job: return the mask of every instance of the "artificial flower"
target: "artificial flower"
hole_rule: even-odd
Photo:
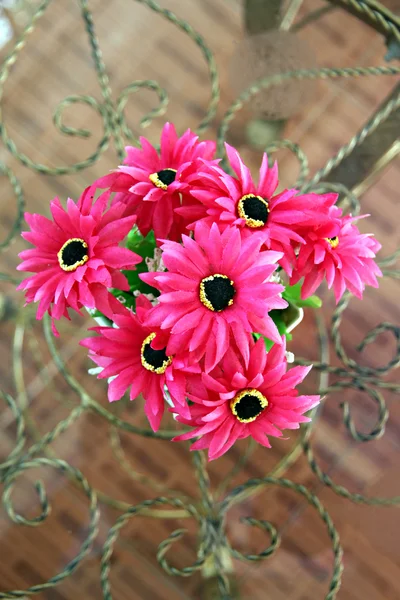
[[[191,446],[192,450],[208,449],[209,460],[218,458],[228,450],[236,441],[251,436],[255,441],[268,448],[272,447],[268,437],[282,437],[282,431],[288,429],[298,429],[301,423],[311,421],[304,414],[319,403],[320,397],[316,395],[299,395],[296,386],[301,383],[312,367],[297,366],[288,371],[284,340],[281,346],[275,344],[269,352],[265,351],[264,341],[260,338],[252,347],[248,367],[231,348],[225,355],[221,364],[209,374],[203,374],[202,381],[193,383],[189,388],[188,398],[194,403],[190,406],[190,419],[180,413],[178,406],[174,411],[178,413],[177,420],[193,428],[188,432],[176,437],[174,441],[200,438]]]
[[[65,316],[69,318],[68,307],[80,313],[81,307],[96,308],[108,317],[118,309],[119,303],[106,289],[116,287],[121,290],[129,290],[128,282],[121,269],[131,269],[143,259],[128,249],[117,247],[131,229],[135,221],[135,216],[121,217],[124,211],[123,207],[118,205],[108,208],[110,193],[106,191],[94,201],[94,189],[88,186],[76,203],[69,198],[65,210],[57,197],[51,202],[50,207],[53,220],[37,214],[25,213],[25,219],[32,230],[22,233],[22,237],[36,247],[19,253],[22,262],[16,269],[35,273],[22,281],[18,288],[26,291],[26,303],[39,302],[36,319],[41,319],[47,311],[52,317],[53,331],[57,335],[53,321]]]
[[[279,263],[290,275],[295,259],[294,247],[304,242],[299,232],[299,227],[320,225],[327,222],[329,209],[337,199],[337,194],[299,194],[297,189],[287,189],[276,195],[278,183],[278,169],[276,161],[269,169],[267,154],[263,155],[258,184],[254,182],[249,169],[243,162],[238,152],[230,145],[226,144],[227,157],[236,177],[230,175],[217,165],[205,161],[198,175],[197,184],[193,186],[192,195],[206,206],[207,212],[205,219],[208,223],[216,222],[222,228],[233,225],[242,229],[242,234],[246,236],[256,233],[262,237],[267,248],[283,253]],[[183,209],[177,209],[178,213],[184,214]]]
[[[205,355],[205,371],[210,371],[221,359],[231,344],[236,344],[247,363],[249,356],[249,342],[252,332],[260,333],[280,344],[281,338],[275,325],[268,313],[271,309],[285,308],[288,304],[280,296],[284,286],[269,281],[282,255],[277,252],[260,250],[264,239],[255,235],[243,240],[238,227],[230,227],[221,232],[215,223],[210,227],[201,220],[195,228],[194,239],[183,234],[181,244],[166,240],[161,247],[167,272],[143,273],[139,276],[147,283],[160,290],[159,303],[148,316],[148,325],[172,330],[167,353],[174,354],[179,350],[193,353],[197,361]]]
[[[333,286],[336,302],[340,300],[346,288],[357,297],[361,299],[366,284],[376,288],[379,284],[376,278],[382,274],[374,259],[382,245],[370,234],[361,234],[354,222],[361,217],[341,216],[341,209],[336,209],[334,216],[329,224],[310,230],[304,234],[305,244],[300,247],[296,265],[291,280],[291,284],[297,283],[304,276],[301,293],[302,298],[306,298],[313,294],[325,277],[329,288]]]
[[[147,327],[144,323],[152,304],[142,295],[136,299],[136,314],[126,309],[113,316],[114,327],[96,327],[91,329],[100,335],[82,340],[80,344],[90,349],[89,357],[102,369],[97,378],[112,378],[108,387],[108,397],[110,402],[118,400],[130,389],[130,399],[134,400],[141,393],[145,401],[145,412],[153,431],[158,430],[165,409],[165,388],[166,386],[175,406],[179,406],[182,414],[189,414],[185,396],[186,379],[199,370],[197,366],[190,367],[184,357],[168,355],[166,351],[169,336],[166,332],[154,327]]]
[[[198,142],[198,137],[189,129],[179,138],[173,125],[167,122],[162,130],[160,154],[144,137],[140,137],[141,149],[127,146],[125,160],[118,170],[96,181],[94,185],[116,192],[115,202],[122,202],[126,208],[126,214],[137,214],[137,225],[141,233],[145,236],[153,229],[156,238],[179,240],[182,233],[186,231],[186,225],[203,214],[202,205],[189,194],[196,168],[194,164],[198,158],[211,159],[215,152],[215,143],[210,141]],[[189,208],[188,215],[184,217],[173,212],[178,207]]]

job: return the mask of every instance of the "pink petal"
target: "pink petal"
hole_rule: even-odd
[[[112,402],[121,399],[125,393],[132,382],[131,375],[131,370],[132,369],[128,368],[123,371],[114,379],[110,382],[108,390],[108,398],[110,402]]]
[[[260,170],[259,178],[259,182],[257,190],[259,195],[266,199],[271,198],[277,187],[279,182],[278,179],[278,166],[275,160],[273,167],[269,170],[268,162],[268,158],[266,153],[264,153]]]
[[[229,145],[230,144],[225,143],[226,152],[230,163],[237,176],[241,183],[243,196],[244,195],[254,191],[254,186],[251,175],[250,170],[246,167],[241,159],[239,154],[236,149]]]
[[[173,327],[171,331],[172,334],[176,334],[195,328],[198,321],[204,312],[204,307],[200,307],[195,310],[191,312],[180,319]]]

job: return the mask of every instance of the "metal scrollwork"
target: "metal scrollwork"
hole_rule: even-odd
[[[97,535],[100,502],[107,504],[122,512],[110,529],[101,552],[100,576],[103,599],[112,600],[110,578],[111,558],[121,530],[132,517],[141,515],[162,519],[194,519],[198,526],[197,556],[193,564],[180,568],[175,567],[170,556],[176,543],[184,535],[185,529],[176,529],[158,546],[157,561],[169,575],[187,577],[198,572],[211,572],[217,581],[220,598],[231,598],[230,585],[231,561],[258,562],[279,554],[281,531],[267,519],[245,518],[244,523],[265,533],[265,549],[258,553],[244,553],[232,547],[225,533],[226,517],[233,505],[274,486],[296,493],[311,506],[322,520],[332,544],[333,562],[332,572],[325,600],[333,600],[339,590],[343,565],[339,536],[330,516],[316,495],[302,485],[280,476],[303,453],[315,477],[339,496],[359,504],[390,506],[400,504],[400,496],[390,498],[370,497],[350,491],[322,470],[315,457],[311,443],[312,425],[304,427],[298,441],[285,458],[265,478],[253,479],[227,492],[233,478],[245,465],[254,449],[253,442],[213,494],[203,454],[194,452],[194,462],[201,498],[190,498],[162,489],[159,483],[135,471],[122,450],[120,432],[166,441],[181,432],[164,430],[157,432],[133,425],[96,401],[70,372],[55,344],[48,320],[44,320],[44,334],[52,360],[73,393],[68,416],[42,436],[31,416],[26,392],[22,354],[24,336],[29,336],[29,310],[26,316],[17,318],[13,352],[16,399],[5,392],[1,392],[1,402],[15,421],[15,442],[7,456],[0,458],[0,483],[4,508],[9,519],[18,526],[40,527],[44,524],[51,511],[50,499],[42,482],[35,483],[40,511],[36,516],[25,517],[14,508],[13,497],[19,477],[29,470],[43,467],[58,470],[84,493],[89,503],[89,522],[87,534],[76,555],[60,573],[25,590],[0,591],[0,598],[21,598],[47,590],[70,576],[87,556]],[[34,11],[31,20],[0,69],[0,135],[5,148],[19,163],[41,174],[54,176],[81,171],[98,160],[113,140],[119,160],[124,156],[124,142],[138,144],[138,138],[126,121],[125,108],[134,95],[144,89],[153,91],[158,98],[158,105],[140,120],[140,127],[147,127],[155,118],[166,114],[169,101],[167,91],[154,80],[138,80],[125,87],[114,100],[105,64],[102,57],[88,0],[78,0],[87,33],[102,99],[87,95],[70,95],[57,106],[53,119],[56,129],[63,135],[86,138],[93,134],[88,129],[77,129],[68,125],[68,114],[73,106],[84,104],[94,110],[101,118],[102,130],[95,151],[84,160],[65,166],[50,167],[35,161],[19,150],[7,131],[1,105],[5,83],[36,24],[52,1],[44,0]],[[327,403],[332,393],[354,389],[375,403],[376,421],[367,433],[359,430],[349,400],[342,403],[343,424],[348,436],[357,443],[365,443],[382,438],[389,415],[384,396],[385,391],[400,393],[400,385],[383,378],[400,365],[400,326],[386,322],[379,324],[367,334],[356,350],[360,353],[383,333],[392,334],[396,345],[394,354],[387,364],[376,367],[367,366],[349,356],[341,342],[340,325],[351,298],[346,294],[339,303],[332,317],[331,337],[340,366],[331,365],[326,351],[328,344],[327,333],[320,328],[321,358],[314,365],[321,375],[321,392]],[[93,413],[109,424],[111,446],[122,468],[136,481],[148,484],[162,494],[133,506],[93,488],[81,472],[57,456],[50,447],[51,443],[74,425],[87,413]],[[360,202],[353,190],[340,183],[329,181],[329,173],[400,107],[400,91],[377,112],[364,128],[337,152],[326,165],[310,177],[307,156],[299,146],[290,140],[278,140],[265,149],[270,153],[284,148],[295,155],[299,164],[299,175],[295,185],[303,191],[338,192],[343,206],[354,214],[360,214]],[[294,71],[278,74],[255,82],[238,97],[226,111],[220,123],[217,136],[219,157],[224,155],[224,144],[231,122],[251,97],[270,86],[277,86],[286,80],[399,75],[400,67],[391,64],[384,66],[333,68]],[[201,51],[209,72],[211,98],[204,117],[196,129],[199,134],[205,131],[216,114],[219,98],[218,75],[213,55],[203,39],[191,25],[152,0],[136,0],[189,36]],[[339,0],[331,3],[347,7],[391,39],[400,40],[400,29],[386,11],[364,0]],[[7,250],[20,231],[23,217],[24,197],[21,185],[8,166],[0,163],[0,174],[8,178],[16,199],[16,216],[9,232],[0,243],[0,251]],[[400,271],[396,267],[400,254],[399,250],[379,262],[385,277],[400,278]],[[17,278],[0,272],[0,280],[14,284]],[[309,21],[329,11],[325,9],[310,17]],[[310,364],[307,360],[296,358],[296,364]],[[335,376],[335,383],[329,384],[329,375]],[[300,26],[309,23],[305,18]]]

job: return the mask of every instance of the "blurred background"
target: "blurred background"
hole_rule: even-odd
[[[340,8],[326,10],[327,3],[320,0],[287,3],[286,22],[268,32],[260,19],[246,20],[244,0],[161,0],[161,4],[188,22],[201,34],[215,57],[221,81],[221,99],[216,120],[204,135],[214,140],[220,120],[233,100],[254,78],[288,69],[383,65],[389,50],[394,58],[398,48],[386,46],[384,37],[359,19]],[[102,100],[78,3],[70,0],[56,0],[43,13],[3,86],[2,121],[25,163],[34,162],[48,167],[63,166],[87,159],[96,149],[103,135],[102,119],[92,107],[78,103],[67,108],[62,118],[64,125],[89,130],[88,138],[64,136],[53,125],[53,112],[67,95],[86,94]],[[139,2],[119,0],[89,0],[115,100],[123,88],[138,79],[154,79],[169,92],[169,110],[142,132],[138,122],[159,102],[154,92],[143,90],[131,95],[124,110],[132,130],[156,143],[164,120],[173,121],[179,131],[199,125],[211,96],[207,68],[199,48],[183,32]],[[324,165],[364,124],[399,82],[399,77],[383,76],[291,83],[263,94],[240,112],[230,126],[228,141],[236,146],[256,174],[264,145],[278,135],[295,141],[308,156],[311,173]],[[230,510],[227,522],[228,536],[233,546],[242,552],[259,552],[269,544],[267,535],[240,523],[240,517],[250,515],[272,521],[282,533],[282,546],[271,559],[257,564],[234,562],[242,599],[307,600],[326,597],[333,564],[331,543],[321,518],[302,498],[289,491],[272,488]],[[49,446],[50,451],[80,469],[93,487],[121,502],[120,508],[174,490],[175,495],[194,497],[198,492],[187,446],[117,432],[98,416],[86,414]],[[54,470],[33,469],[19,477],[12,495],[15,511],[34,517],[41,509],[31,483],[39,478],[45,483],[53,509],[45,524],[36,528],[14,525],[0,508],[0,592],[28,587],[45,581],[60,571],[77,553],[87,533],[89,503],[83,492]],[[318,463],[336,482],[367,496],[399,496],[400,407],[389,387],[384,394],[390,414],[384,437],[370,443],[356,443],[344,428],[341,402],[348,399],[358,430],[369,433],[378,419],[376,406],[367,394],[350,389],[328,396],[311,439]],[[316,479],[302,455],[284,475],[318,493],[339,531],[345,551],[343,585],[338,597],[344,600],[397,600],[400,596],[399,511],[394,507],[357,506],[333,493]],[[19,312],[24,300],[11,283],[1,284],[0,386],[29,411],[28,438],[31,444],[67,416],[79,401],[51,360],[40,323],[35,323],[32,308]],[[110,579],[114,600],[203,598],[200,574],[186,579],[169,577],[159,566],[155,557],[157,545],[179,526],[189,531],[170,553],[170,562],[179,567],[195,562],[196,524],[189,520],[134,518],[125,526],[113,553]],[[385,365],[396,352],[395,337],[386,332],[360,354],[355,348],[369,330],[385,320],[400,325],[400,280],[385,278],[379,290],[368,289],[363,302],[352,300],[341,325],[342,341],[349,356],[369,366]],[[72,175],[47,176],[27,167],[0,144],[0,161],[12,169],[21,182],[28,212],[49,213],[49,200],[56,196],[77,198],[84,187],[119,164],[112,143],[95,164]],[[363,232],[373,231],[383,245],[381,256],[389,255],[400,245],[398,202],[400,165],[398,156],[360,188],[362,212],[372,216],[359,224]],[[140,402],[107,405],[105,384],[88,375],[89,362],[85,350],[77,345],[92,321],[74,316],[72,323],[62,323],[57,347],[71,372],[99,403],[135,425],[145,426]],[[103,501],[99,533],[89,557],[57,587],[37,594],[41,600],[102,599],[99,558],[107,533],[121,511]],[[0,1],[0,59],[6,58],[38,3],[25,0]],[[273,470],[296,442],[294,431],[289,440],[275,440],[272,449],[256,448],[244,470],[232,476],[228,490],[252,477],[261,477]],[[320,359],[314,312],[308,311],[289,348],[296,356]],[[246,452],[247,443],[241,442],[208,468],[213,486],[223,495],[220,483]],[[16,217],[16,204],[11,184],[2,176],[0,203],[0,239],[4,240]],[[15,443],[16,427],[13,415],[2,402],[0,414],[0,459],[7,456]],[[299,169],[296,158],[283,149],[278,152],[281,186],[292,186]],[[23,242],[19,238],[1,257],[1,270],[14,276]],[[324,306],[319,317],[329,327],[334,299],[323,290]],[[320,382],[315,372],[304,389],[312,394]],[[399,0],[385,0],[384,5],[399,14]],[[319,20],[307,22],[309,13],[322,9]],[[176,427],[172,417],[166,417],[165,429]],[[400,382],[393,371],[385,381]],[[330,347],[332,365],[340,363]]]

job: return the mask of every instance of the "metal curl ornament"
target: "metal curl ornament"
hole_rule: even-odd
[[[258,553],[242,553],[231,546],[225,534],[225,523],[231,507],[273,486],[292,491],[307,501],[322,519],[332,544],[333,568],[325,600],[333,600],[338,593],[343,568],[342,551],[338,533],[330,516],[316,495],[302,485],[281,477],[303,452],[315,479],[339,496],[354,503],[375,506],[396,506],[400,504],[400,496],[389,498],[368,496],[350,491],[323,471],[315,458],[311,440],[313,423],[304,426],[298,440],[267,477],[250,480],[228,491],[232,480],[245,465],[254,449],[252,442],[216,490],[212,489],[204,454],[196,451],[193,458],[200,497],[169,497],[175,490],[163,490],[163,495],[134,506],[94,489],[80,471],[55,455],[50,445],[78,422],[83,415],[94,413],[108,426],[116,459],[130,478],[160,489],[152,478],[145,479],[130,466],[118,435],[122,432],[147,438],[168,441],[181,432],[174,430],[155,431],[135,425],[102,406],[71,373],[54,342],[48,318],[44,320],[45,337],[52,360],[72,392],[76,403],[64,401],[69,410],[68,415],[43,435],[31,417],[23,375],[23,326],[17,321],[13,352],[16,399],[2,391],[1,398],[14,418],[16,427],[14,447],[0,462],[0,482],[5,513],[13,524],[31,527],[43,526],[51,511],[50,499],[42,482],[34,483],[38,499],[39,514],[27,517],[17,512],[13,504],[18,479],[28,470],[47,466],[59,471],[84,492],[89,501],[89,525],[87,535],[76,555],[60,573],[27,589],[0,592],[0,598],[21,598],[27,595],[45,592],[72,575],[88,555],[97,535],[100,501],[122,512],[110,529],[102,550],[100,579],[104,600],[111,600],[110,565],[113,550],[121,529],[131,517],[140,515],[161,519],[193,519],[198,523],[199,540],[194,564],[177,569],[166,557],[185,532],[176,528],[158,547],[157,558],[161,567],[172,576],[188,577],[196,573],[215,579],[219,596],[225,600],[232,597],[233,559],[245,562],[258,562],[274,555],[278,561],[281,533],[269,520],[246,517],[244,522],[265,532],[270,545]],[[153,91],[158,97],[158,105],[139,120],[139,127],[146,127],[156,118],[165,114],[169,105],[168,92],[154,80],[137,80],[113,95],[88,0],[78,0],[86,30],[101,95],[100,100],[88,95],[70,95],[57,106],[53,119],[55,127],[61,134],[78,138],[88,138],[93,134],[88,129],[69,127],[65,111],[84,104],[100,117],[102,130],[94,152],[86,159],[73,164],[51,167],[37,162],[19,150],[8,132],[0,112],[0,134],[5,149],[22,165],[40,174],[55,176],[81,171],[98,161],[113,140],[118,158],[123,159],[125,140],[137,145],[138,139],[126,121],[125,108],[134,94],[144,89]],[[339,390],[356,389],[372,398],[377,410],[375,422],[367,433],[360,431],[352,415],[351,404],[345,400],[342,405],[344,426],[348,435],[358,444],[378,441],[384,434],[389,414],[385,401],[384,390],[400,394],[400,385],[383,378],[400,365],[400,327],[384,321],[369,331],[357,348],[360,353],[382,333],[390,333],[396,341],[396,352],[387,364],[379,367],[368,367],[349,357],[342,343],[339,329],[350,299],[344,295],[333,315],[331,335],[341,366],[331,366],[326,350],[327,342],[324,330],[319,329],[321,356],[314,366],[320,373],[320,392],[326,395],[323,402],[329,402],[329,394]],[[320,169],[309,178],[309,166],[307,156],[300,146],[290,140],[278,140],[268,146],[268,153],[285,148],[298,159],[299,173],[294,185],[302,192],[339,192],[341,206],[355,215],[360,214],[360,200],[354,188],[342,182],[328,181],[333,171],[400,109],[400,92],[376,112],[367,124]],[[332,78],[399,75],[400,67],[392,65],[385,66],[307,69],[277,74],[253,83],[228,108],[218,128],[218,156],[224,155],[223,145],[231,122],[250,99],[261,91],[288,81]],[[189,36],[199,49],[205,59],[210,81],[210,102],[197,129],[200,134],[209,127],[216,113],[219,99],[219,85],[215,59],[203,39],[190,24],[151,0],[136,0]],[[388,39],[400,40],[400,28],[397,17],[368,0],[332,0],[332,4],[339,5],[362,19]],[[0,69],[0,110],[6,81],[36,24],[52,1],[45,0],[34,10],[31,20]],[[9,179],[16,201],[16,215],[8,233],[0,244],[0,250],[8,249],[20,231],[24,207],[24,195],[19,181],[6,164],[0,164],[0,173]],[[400,248],[379,262],[385,277],[400,278],[400,272],[396,266],[400,253]],[[327,12],[325,7],[297,24],[298,28]],[[0,273],[0,280],[16,283],[11,275]],[[295,357],[297,364],[310,364],[307,360]],[[331,374],[339,380],[329,384]],[[28,445],[28,436],[34,441]]]
[[[183,509],[189,515],[200,523],[202,522],[202,518],[195,506],[188,504],[177,498],[160,497],[150,500],[146,500],[135,506],[131,506],[126,512],[119,517],[114,525],[109,531],[106,541],[103,546],[101,562],[101,583],[104,600],[113,600],[109,578],[111,566],[111,558],[116,541],[123,526],[128,522],[130,518],[140,514],[143,510],[156,506],[171,506],[175,508]],[[172,544],[181,538],[185,530],[180,529],[174,531],[166,540],[159,545],[157,557],[160,564],[169,574],[184,576],[189,576],[200,569],[204,563],[207,556],[203,547],[199,547],[199,557],[193,565],[178,569],[169,565],[165,558],[166,553]]]
[[[30,460],[17,462],[1,477],[0,481],[4,485],[3,498],[3,503],[9,517],[16,523],[21,525],[36,526],[41,524],[50,514],[50,507],[44,487],[40,481],[35,484],[41,506],[41,515],[32,519],[28,519],[16,513],[13,508],[11,501],[11,490],[17,478],[26,470],[43,466],[52,467],[59,470],[73,480],[77,482],[89,500],[89,520],[88,533],[75,557],[68,563],[62,571],[44,583],[31,586],[25,590],[12,590],[5,592],[0,592],[0,599],[15,598],[37,593],[53,587],[59,584],[73,573],[90,551],[98,532],[98,524],[100,516],[96,495],[85,478],[79,470],[60,459],[37,458]]]
[[[280,546],[281,542],[281,537],[278,531],[274,525],[268,521],[256,519],[252,517],[244,517],[241,521],[249,525],[254,526],[268,533],[270,537],[271,542],[269,546],[258,554],[244,554],[232,548],[230,550],[232,557],[242,561],[253,562],[263,560],[272,556]]]
[[[271,485],[275,485],[295,492],[305,498],[310,505],[315,509],[326,526],[327,532],[332,542],[332,547],[334,558],[334,564],[328,592],[324,600],[333,600],[340,588],[343,569],[342,559],[343,551],[337,531],[330,516],[316,495],[311,492],[304,486],[283,478],[266,477],[258,479],[252,479],[232,490],[221,503],[221,513],[225,514],[237,496],[255,490],[260,491]],[[260,555],[255,555],[255,558],[251,558],[249,554],[247,560],[260,560]],[[271,531],[271,524],[266,527]]]
[[[26,442],[25,435],[25,421],[21,410],[13,398],[8,394],[0,390],[0,396],[5,402],[8,407],[11,411],[15,419],[16,427],[16,438],[14,447],[6,458],[0,461],[0,480],[1,482],[2,472],[6,470],[16,462],[20,457]]]
[[[360,353],[366,346],[374,341],[378,335],[387,331],[392,333],[396,342],[396,353],[386,366],[378,367],[369,367],[358,364],[355,360],[349,357],[341,343],[340,327],[344,313],[352,297],[346,292],[338,304],[333,314],[331,335],[338,358],[342,361],[346,368],[355,371],[358,376],[367,377],[377,377],[388,373],[392,370],[398,368],[400,364],[400,327],[390,323],[381,323],[368,333],[362,342],[358,345],[357,349]]]

